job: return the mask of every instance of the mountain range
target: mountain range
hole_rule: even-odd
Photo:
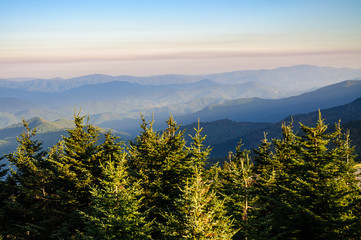
[[[153,114],[161,119],[167,118],[170,112],[175,115],[185,115],[200,111],[209,106],[214,107],[220,104],[231,104],[226,101],[251,101],[255,103],[261,99],[278,99],[297,95],[348,79],[355,79],[361,77],[361,69],[335,68],[306,65],[300,65],[267,70],[251,70],[205,75],[164,75],[143,77],[129,76],[110,76],[97,74],[67,79],[21,79],[17,81],[9,79],[0,79],[0,127],[5,127],[25,119],[40,116],[46,120],[51,121],[62,118],[71,118],[75,108],[82,109],[83,113],[92,116],[94,121],[104,119],[105,121],[95,123],[113,127],[118,121],[122,120],[126,122],[130,119],[139,119],[140,113],[149,117]],[[263,119],[249,119],[253,121]],[[246,100],[243,98],[255,98]]]
[[[295,133],[299,132],[299,122],[308,126],[314,126],[319,116],[319,112],[315,111],[305,114],[297,114],[289,116],[276,123],[256,122],[240,122],[224,119],[208,122],[199,122],[200,127],[203,128],[202,134],[207,136],[204,144],[212,147],[211,157],[211,161],[219,159],[223,161],[230,151],[233,151],[241,139],[244,145],[243,147],[250,150],[255,148],[260,144],[266,133],[267,137],[270,141],[275,138],[280,138],[282,135],[281,127],[282,123],[293,123]],[[361,97],[352,102],[344,105],[320,110],[322,117],[331,131],[336,123],[340,120],[344,130],[350,130],[351,141],[352,145],[356,145],[356,153],[360,159],[361,153]],[[52,122],[39,118],[33,118],[27,121],[30,127],[37,129],[37,133],[36,138],[43,142],[45,148],[50,147],[67,134],[66,130],[74,127],[73,121],[69,120],[63,119]],[[0,153],[8,153],[14,151],[17,145],[16,139],[24,130],[23,123],[18,123],[6,128],[0,129]],[[185,130],[185,135],[187,142],[191,142],[190,136],[193,136],[198,126],[197,122],[187,125],[181,126],[181,130]],[[131,138],[126,133],[111,131],[122,140],[126,140]],[[109,130],[101,129],[102,134]],[[138,127],[138,133],[141,128]]]
[[[75,123],[71,120],[65,119],[60,119],[53,122],[47,121],[40,117],[36,117],[27,120],[28,126],[32,129],[36,129],[36,133],[35,138],[43,143],[43,147],[46,149],[56,144],[62,137],[68,135],[67,129],[71,129],[75,127]],[[23,123],[21,122],[2,129],[0,129],[0,157],[4,153],[9,153],[15,151],[17,144],[17,139],[25,130]],[[130,137],[125,133],[112,130],[112,132],[115,136],[120,137],[123,141]],[[99,128],[100,132],[104,133],[110,130],[108,129],[103,129]]]
[[[238,122],[262,122],[275,123],[291,115],[306,113],[318,110],[346,104],[356,99],[361,96],[361,80],[349,80],[334,84],[306,93],[296,96],[278,99],[245,98],[237,99],[209,105],[201,110],[190,114],[182,114],[174,116],[178,123],[185,125],[193,123],[199,119],[203,122],[207,122],[226,119]],[[120,131],[124,131],[132,135],[136,134],[139,129],[140,120],[138,116],[137,120],[127,118],[119,120],[115,118],[101,122],[99,126],[107,128],[112,128]],[[159,113],[155,111],[154,117],[156,121],[154,125],[156,129],[162,129],[166,127],[165,121],[169,116],[170,111],[166,111],[162,114],[156,114]]]
[[[261,122],[265,121],[270,122],[276,122],[292,114],[305,113],[317,110],[345,104],[350,102],[361,96],[361,80],[355,80],[353,81],[346,81],[328,86],[303,94],[286,98],[277,99],[246,98],[227,101],[221,104],[216,104],[210,105],[202,110],[188,115],[177,117],[178,121],[185,123],[193,122],[198,118],[205,121],[213,121],[219,119],[228,119],[236,121],[246,121]]]
[[[226,157],[229,151],[235,151],[235,148],[241,139],[244,145],[243,147],[250,150],[256,148],[264,138],[264,134],[266,133],[267,139],[271,141],[273,138],[282,138],[282,132],[281,127],[282,123],[288,124],[292,122],[296,133],[300,131],[300,123],[301,123],[307,126],[315,126],[319,116],[319,110],[304,114],[297,114],[291,115],[275,123],[252,123],[238,122],[226,119],[209,122],[200,122],[200,126],[204,129],[202,133],[207,136],[204,144],[213,146],[212,157]],[[356,152],[361,160],[361,97],[350,103],[335,107],[320,110],[322,116],[330,131],[334,129],[334,125],[340,121],[343,131],[350,130],[350,136],[352,145],[357,145]],[[194,123],[181,127],[186,130],[185,135],[194,135],[194,128],[198,124]]]
[[[213,155],[218,156],[226,146],[232,146],[246,135],[245,144],[254,147],[246,141],[254,143],[261,139],[265,130],[273,137],[273,129],[280,130],[279,124],[291,115],[295,118],[321,109],[329,109],[350,103],[361,96],[361,69],[333,68],[303,65],[266,70],[254,70],[204,75],[166,75],[145,77],[125,76],[110,76],[97,74],[68,79],[35,79],[23,81],[0,80],[0,129],[0,151],[13,144],[21,126],[16,124],[26,119],[39,125],[50,125],[46,129],[56,129],[38,133],[41,139],[58,138],[70,127],[69,122],[61,128],[56,124],[70,118],[81,109],[81,113],[90,117],[90,122],[104,129],[112,129],[124,139],[132,138],[139,133],[140,115],[144,115],[147,120],[155,119],[154,127],[159,130],[165,129],[165,121],[171,113],[177,122],[192,129],[197,119],[201,120],[205,129],[212,129],[206,133],[211,137],[215,150]],[[358,120],[357,114],[349,110],[341,116],[334,114],[353,127]],[[326,117],[330,118],[328,112]]]
[[[142,77],[130,76],[110,76],[102,74],[96,74],[67,79],[58,78],[50,79],[19,79],[17,82],[12,79],[0,79],[0,87],[13,88],[31,91],[50,92],[57,92],[71,89],[86,85],[116,81],[120,81],[134,83],[138,83],[144,85],[163,85],[176,84],[178,85],[200,81],[206,79],[223,84],[238,84],[248,82],[257,82],[281,89],[293,89],[297,92],[302,91],[306,91],[342,81],[348,79],[353,79],[361,76],[361,69],[323,67],[308,65],[296,65],[298,66],[282,67],[274,69],[248,70],[230,72],[213,74],[197,75],[180,75],[172,74]]]

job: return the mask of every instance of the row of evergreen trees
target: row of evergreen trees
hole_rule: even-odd
[[[283,138],[268,141],[266,136],[254,153],[241,149],[241,142],[234,153],[230,153],[223,166],[205,167],[211,148],[203,146],[202,128],[197,128],[190,144],[186,144],[183,133],[171,116],[167,122],[168,128],[161,133],[152,129],[152,122],[143,121],[140,133],[134,141],[125,144],[109,133],[102,137],[98,129],[85,121],[85,117],[77,115],[75,119],[75,128],[68,130],[68,135],[49,150],[43,150],[41,141],[33,140],[37,130],[30,129],[24,121],[26,131],[18,138],[19,145],[16,152],[3,156],[10,164],[12,168],[9,172],[3,163],[0,169],[1,178],[0,185],[0,239],[121,239],[361,239],[361,193],[353,151],[347,134],[342,133],[339,123],[331,134],[320,117],[315,127],[301,126],[302,133],[295,134],[291,124],[282,126]]]

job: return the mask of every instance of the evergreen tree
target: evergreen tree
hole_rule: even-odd
[[[123,164],[123,159],[118,157],[124,155],[124,142],[119,141],[119,137],[114,136],[111,132],[112,131],[110,131],[105,134],[104,138],[104,142],[99,146],[99,150],[97,154],[97,157],[103,162],[109,161],[113,161],[116,166],[119,164]],[[103,173],[104,172],[103,165],[101,168]]]
[[[241,151],[242,144],[240,141],[234,154],[230,152],[229,158],[229,162],[225,162],[221,172],[219,191],[224,196],[226,208],[229,215],[233,216],[234,220],[234,226],[236,230],[239,230],[233,239],[247,239],[251,232],[249,222],[253,220],[253,216],[250,212],[254,207],[256,196],[255,198],[253,188],[254,180],[253,165],[251,162],[249,155],[249,151],[245,150]]]
[[[283,140],[274,140],[275,146],[275,154],[270,158],[266,158],[265,164],[261,168],[273,170],[269,172],[262,172],[257,181],[258,192],[262,209],[258,224],[263,225],[264,230],[259,232],[258,238],[265,238],[282,239],[286,238],[297,239],[351,239],[359,234],[359,230],[355,231],[355,227],[358,223],[360,218],[355,207],[360,200],[360,189],[355,174],[353,159],[350,148],[344,146],[346,142],[340,139],[340,128],[333,133],[326,133],[327,127],[320,115],[316,127],[309,127],[301,124],[302,134],[300,138],[294,134],[291,126],[283,125]],[[331,143],[334,141],[339,144]]]
[[[175,209],[170,209],[163,214],[167,219],[167,223],[163,229],[164,236],[168,239],[231,239],[235,232],[232,228],[232,221],[226,213],[224,202],[217,197],[216,192],[211,189],[211,181],[205,178],[203,170],[211,149],[202,145],[206,137],[201,135],[201,129],[198,122],[198,127],[195,131],[195,135],[190,137],[194,140],[188,148],[189,152],[189,156],[192,162],[192,170],[193,174],[187,181],[182,189],[182,193],[179,198],[175,200]]]
[[[256,170],[255,168],[257,174],[267,173],[272,172],[272,169],[269,168],[269,162],[272,161],[272,157],[271,144],[272,144],[267,138],[267,133],[264,133],[264,137],[261,144],[259,145],[257,149],[254,149],[255,154],[254,159],[254,161],[257,166]]]
[[[305,230],[306,234],[312,235],[321,238],[347,238],[351,235],[356,234],[350,232],[351,226],[358,223],[361,216],[353,215],[355,203],[359,202],[360,196],[360,191],[359,182],[356,178],[353,157],[351,148],[347,147],[350,144],[348,140],[344,141],[339,139],[341,129],[336,129],[335,133],[326,134],[327,127],[320,115],[317,124],[314,128],[301,125],[304,134],[303,136],[301,156],[305,161],[305,175],[301,186],[304,193],[309,194],[311,197],[307,199],[303,199],[307,207],[306,215],[312,228]],[[337,144],[334,148],[331,142],[336,139]]]
[[[8,170],[5,163],[3,163],[5,159],[5,156],[1,157],[0,158],[0,233],[5,233],[6,231],[5,225],[7,208],[7,201],[9,201],[11,194],[12,194],[10,190],[10,184],[7,177],[6,176],[8,172]]]
[[[90,188],[100,183],[98,182],[101,177],[101,161],[100,157],[102,152],[100,144],[98,143],[99,137],[99,130],[88,122],[84,123],[85,116],[79,114],[74,117],[75,129],[68,129],[68,135],[50,150],[48,160],[51,164],[53,174],[52,183],[53,188],[56,189],[56,196],[58,203],[56,207],[57,216],[63,221],[57,226],[57,230],[52,233],[48,238],[63,239],[70,239],[75,237],[77,231],[81,231],[83,227],[83,221],[80,212],[86,210],[89,206],[91,202],[91,197]]]
[[[36,133],[36,129],[30,129],[27,122],[23,120],[25,131],[17,139],[19,144],[17,150],[13,153],[5,155],[11,166],[12,170],[6,184],[2,186],[7,188],[5,192],[6,197],[3,201],[1,227],[4,235],[9,238],[22,239],[44,239],[44,233],[47,228],[51,228],[51,215],[48,210],[48,200],[49,180],[48,163],[45,159],[46,153],[42,148],[42,143],[33,139]]]
[[[299,178],[298,174],[302,172],[303,161],[299,156],[300,150],[299,143],[299,139],[293,132],[292,122],[290,125],[282,124],[283,139],[274,139],[275,152],[270,155],[272,157],[267,157],[261,166],[256,165],[258,170],[257,181],[257,194],[262,204],[259,207],[259,214],[256,221],[253,226],[258,230],[258,237],[267,238],[270,236],[281,239],[290,236],[298,231],[299,225],[302,220],[298,219],[297,210],[288,204],[298,198],[302,198],[297,191],[297,187],[293,186],[295,179]],[[293,219],[293,223],[291,224],[290,219]],[[279,212],[274,210],[279,209]]]
[[[190,147],[188,147],[188,149],[190,156],[190,160],[194,166],[195,166],[199,169],[203,169],[208,160],[211,149],[208,145],[206,148],[203,142],[206,138],[206,136],[202,136],[201,133],[204,129],[200,127],[200,123],[198,118],[198,127],[194,128],[195,134],[194,136],[190,136],[193,141],[190,143]]]
[[[84,216],[86,225],[84,232],[81,237],[85,239],[149,239],[151,230],[151,222],[146,222],[146,216],[147,212],[140,212],[141,202],[141,191],[139,184],[130,182],[125,164],[125,153],[109,159],[102,167],[104,177],[100,180],[100,185],[96,187],[91,191],[92,195],[92,203],[90,209]]]
[[[139,181],[142,189],[144,189],[143,196],[144,209],[149,210],[149,221],[154,220],[153,232],[152,234],[153,238],[158,239],[164,237],[160,230],[166,222],[163,213],[176,208],[174,201],[181,195],[181,189],[184,185],[186,181],[192,174],[192,165],[185,144],[184,135],[184,131],[179,131],[179,127],[171,116],[167,122],[168,127],[160,134],[152,129],[153,122],[147,123],[142,116],[142,130],[139,136],[131,143],[128,150],[130,154],[129,161],[129,170],[133,181]]]
[[[195,167],[195,174],[187,183],[183,189],[181,197],[177,201],[178,213],[174,214],[169,212],[166,215],[168,219],[168,227],[165,232],[170,240],[173,236],[173,239],[223,239],[221,240],[230,239],[236,232],[233,228],[233,222],[227,214],[223,201],[218,198],[215,192],[211,190],[211,184],[202,178],[202,171]]]

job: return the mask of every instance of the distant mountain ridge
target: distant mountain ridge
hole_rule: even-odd
[[[101,74],[96,74],[66,79],[57,78],[53,79],[37,79],[25,81],[13,81],[6,79],[0,79],[0,87],[20,89],[31,91],[52,92],[63,91],[86,85],[104,83],[114,81],[119,81],[142,84],[143,85],[158,85],[185,84],[200,81],[206,79],[223,84],[238,84],[248,82],[258,82],[268,86],[277,88],[281,87],[285,89],[293,88],[303,91],[324,86],[342,81],[346,79],[361,78],[361,69],[323,67],[308,65],[295,65],[297,66],[283,67],[272,69],[248,70],[212,74],[198,75],[188,75],[172,74],[141,77],[122,75],[124,76],[112,76]]]
[[[0,97],[0,112],[16,112],[28,109],[34,107],[34,104],[28,101],[22,99],[11,97]]]
[[[228,119],[237,121],[268,122],[277,122],[289,115],[310,112],[319,109],[323,109],[345,104],[350,102],[361,96],[361,80],[356,80],[352,81],[348,80],[343,82],[324,87],[314,91],[291,97],[279,99],[267,99],[253,98],[232,100],[218,105],[211,105],[198,112],[183,116],[177,116],[178,120],[183,123],[188,123],[193,122],[198,118],[204,121],[214,121],[220,119]]]
[[[251,149],[256,148],[264,137],[264,132],[270,141],[275,138],[281,138],[282,135],[281,126],[284,122],[288,124],[293,122],[294,130],[297,134],[299,130],[299,122],[308,126],[315,126],[317,121],[319,112],[315,111],[305,114],[296,114],[287,117],[276,123],[271,124],[263,123],[265,125],[249,125],[249,129],[245,131],[241,131],[235,126],[239,125],[248,124],[241,122],[237,122],[229,120],[220,120],[209,122],[201,122],[200,126],[204,128],[203,135],[211,136],[212,137],[207,137],[206,144],[213,146],[212,157],[222,157],[227,156],[227,153],[234,150],[240,140],[244,143],[244,148],[251,150]],[[322,116],[329,129],[332,129],[336,123],[340,120],[345,133],[346,128],[350,130],[352,144],[357,144],[356,152],[361,160],[361,97],[352,102],[344,105],[325,109],[321,109]],[[186,129],[186,135],[190,134],[194,134],[193,128],[195,127],[195,123],[183,126],[183,129]],[[233,134],[227,134],[230,136],[225,138],[223,133],[228,133],[234,131]],[[225,122],[228,124],[222,124],[222,134],[219,128],[221,122]]]
[[[73,120],[63,119],[59,119],[53,122],[45,120],[40,117],[36,117],[26,120],[26,121],[31,129],[36,129],[36,133],[35,138],[43,142],[43,146],[45,149],[50,147],[56,144],[60,139],[61,141],[61,136],[67,136],[67,129],[71,129],[75,127]],[[5,128],[0,129],[0,157],[4,153],[9,153],[15,150],[17,146],[17,142],[16,137],[19,137],[25,130],[23,123],[17,123]],[[123,132],[112,131],[113,134],[117,136],[122,138],[123,140],[128,139],[129,136]],[[100,132],[104,133],[110,130],[99,128]]]
[[[219,103],[225,100],[241,97],[254,96],[261,96],[269,98],[277,98],[281,96],[279,92],[256,83],[247,83],[235,85],[223,85],[206,79],[197,82],[178,85],[174,84],[157,86],[126,82],[116,81],[81,86],[60,92],[39,92],[1,87],[0,92],[2,99],[0,103],[0,112],[4,112],[9,113],[19,120],[23,117],[28,118],[39,116],[51,121],[60,118],[69,118],[73,115],[75,107],[83,110],[84,114],[95,115],[111,113],[118,114],[118,119],[131,118],[138,118],[140,111],[148,115],[152,112],[169,115],[168,109],[177,114],[182,114],[197,111],[213,103]],[[41,115],[29,115],[29,113],[36,111]],[[1,119],[0,115],[0,122],[6,123],[11,120]],[[1,128],[8,125],[0,125]]]
[[[37,132],[36,139],[44,142],[44,147],[47,148],[55,144],[59,139],[60,141],[61,135],[66,135],[66,129],[73,128],[74,124],[69,120],[59,120],[53,123],[45,120],[39,117],[38,117],[27,120],[28,124],[29,122],[29,127],[36,128]],[[0,154],[15,151],[17,144],[16,136],[18,138],[22,132],[26,131],[22,123],[17,123],[6,128],[0,129]]]
[[[290,115],[312,112],[318,109],[323,109],[346,104],[361,96],[361,80],[355,81],[345,81],[341,83],[335,84],[307,93],[292,97],[280,99],[245,98],[228,101],[221,101],[220,103],[212,104],[200,111],[190,114],[174,115],[177,122],[184,125],[196,122],[198,118],[203,122],[217,121],[215,120],[227,119],[239,122],[271,122],[275,123]],[[105,121],[99,124],[101,126],[125,131],[131,134],[136,134],[140,123],[138,114],[138,119],[128,119],[130,118],[119,119],[113,118],[109,121]],[[169,111],[165,110],[162,114],[154,114],[156,120],[155,125],[156,129],[161,129],[165,127],[165,121],[169,116]]]
[[[229,151],[233,151],[240,140],[244,143],[244,147],[248,149],[255,148],[261,141],[266,133],[269,140],[281,137],[281,124],[284,122],[288,123],[293,122],[295,132],[299,132],[299,122],[309,126],[314,126],[318,117],[318,111],[305,114],[296,114],[287,117],[276,123],[248,122],[238,122],[226,119],[209,122],[201,122],[200,126],[204,128],[203,135],[208,135],[204,144],[213,146],[211,157],[226,157]],[[361,111],[361,97],[350,103],[321,110],[322,115],[329,127],[332,128],[336,122],[341,119],[343,127],[351,130],[351,138],[354,144],[361,143]],[[45,143],[44,147],[46,148],[51,146],[59,140],[61,135],[67,135],[66,129],[72,128],[74,125],[71,120],[58,120],[54,122],[49,122],[39,117],[28,120],[30,127],[37,129],[37,138]],[[16,146],[16,136],[19,136],[24,130],[22,123],[18,123],[7,128],[0,129],[0,152],[7,152],[14,151]],[[186,130],[185,134],[187,142],[191,141],[188,135],[194,135],[194,128],[197,128],[197,123],[193,123],[189,125],[183,125],[180,129]],[[116,135],[126,139],[130,137],[122,133],[113,131]],[[355,151],[361,156],[361,144]],[[139,124],[136,130],[138,134],[140,130]]]
[[[23,118],[27,119],[40,116],[46,120],[51,121],[61,118],[69,119],[73,116],[75,108],[90,116],[99,126],[110,127],[124,131],[137,129],[140,112],[149,118],[153,115],[162,122],[171,113],[181,122],[185,124],[193,122],[199,117],[204,121],[210,121],[228,118],[237,121],[248,121],[275,122],[290,114],[312,111],[320,107],[325,108],[343,104],[353,100],[356,94],[332,93],[319,93],[327,97],[322,100],[312,97],[316,105],[302,101],[297,102],[298,97],[281,100],[279,99],[298,95],[308,90],[350,79],[361,77],[361,69],[334,68],[305,65],[299,65],[266,70],[250,70],[225,73],[202,75],[178,75],[174,74],[142,77],[130,76],[109,76],[101,74],[97,74],[67,79],[36,79],[25,81],[0,80],[0,128],[19,122]],[[240,105],[244,112],[238,110]]]

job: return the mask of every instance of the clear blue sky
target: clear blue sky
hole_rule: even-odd
[[[66,77],[97,73],[116,75],[128,74],[133,75],[146,75],[168,73],[210,73],[246,69],[269,68],[299,64],[310,64],[340,67],[361,67],[361,0],[326,1],[320,0],[274,0],[200,1],[192,0],[167,1],[107,0],[100,1],[84,0],[51,0],[33,1],[0,0],[0,78],[17,77]]]

